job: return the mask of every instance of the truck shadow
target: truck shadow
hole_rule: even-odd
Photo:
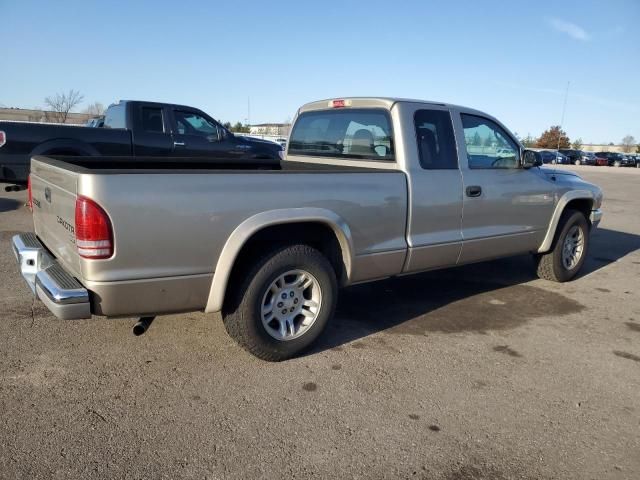
[[[494,330],[506,330],[518,327],[535,318],[550,316],[556,317],[580,312],[586,307],[564,294],[580,289],[580,282],[561,284],[541,281],[534,285],[527,283],[536,279],[533,258],[526,255],[449,269],[396,278],[350,287],[341,291],[334,320],[312,353],[328,349],[341,349],[342,345],[356,341],[350,347],[394,350],[381,336],[374,340],[365,338],[380,331],[391,334],[427,335],[437,332],[446,334],[467,332],[481,334]],[[592,238],[591,250],[580,277],[594,274],[607,265],[640,248],[640,236],[601,228]]]
[[[597,228],[592,234],[589,255],[580,274],[581,277],[592,273],[640,249],[640,235],[637,235],[613,230]]]
[[[19,209],[22,205],[22,202],[19,201],[14,199],[4,198],[0,197],[0,213]]]

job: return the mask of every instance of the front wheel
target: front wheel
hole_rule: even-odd
[[[292,245],[278,248],[262,257],[247,273],[244,280],[232,293],[223,310],[223,319],[227,332],[243,348],[259,358],[270,361],[281,361],[295,356],[310,346],[321,334],[333,315],[337,296],[337,284],[335,272],[326,257],[316,249],[306,245]]]
[[[581,165],[581,161],[579,160],[575,160],[574,164],[577,166],[580,166]]]
[[[614,161],[614,167],[619,167],[621,166],[621,162],[619,161]]]
[[[590,226],[583,213],[575,210],[566,210],[561,217],[551,251],[547,253],[536,255],[537,273],[540,278],[558,282],[565,282],[574,278],[581,268],[585,260],[589,244],[589,238]]]

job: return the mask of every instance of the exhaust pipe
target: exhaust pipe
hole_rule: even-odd
[[[148,329],[155,318],[153,315],[149,317],[141,317],[138,322],[134,325],[133,330],[133,335],[138,336],[143,335]]]
[[[24,190],[26,190],[27,187],[26,186],[18,185],[7,185],[9,186],[5,186],[5,192],[16,192]]]

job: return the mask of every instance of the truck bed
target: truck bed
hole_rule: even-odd
[[[206,301],[201,294],[210,283],[222,251],[232,234],[240,228],[251,228],[252,222],[266,215],[279,215],[281,224],[303,216],[308,221],[330,218],[345,229],[352,258],[349,281],[354,282],[401,272],[406,254],[407,183],[405,173],[397,170],[312,164],[286,161],[274,164],[266,159],[241,165],[214,158],[203,161],[187,161],[167,158],[151,159],[84,157],[61,158],[33,157],[31,177],[35,230],[39,239],[63,266],[88,289],[105,298],[113,288],[154,291],[152,296],[136,297],[136,303],[164,301],[162,291],[169,291],[166,282],[193,279],[191,291],[200,293],[177,305],[204,308]],[[103,260],[88,260],[79,256],[75,244],[75,203],[78,196],[89,197],[108,213],[112,227],[115,248],[113,257]],[[102,310],[98,301],[95,311],[106,316],[125,315],[131,312],[122,304],[122,310]],[[136,311],[147,311],[138,305]]]
[[[93,155],[99,154],[95,146],[99,147],[101,152],[113,155],[123,155],[130,156],[132,152],[132,139],[130,131],[122,129],[94,128],[76,125],[54,124],[47,124],[0,121],[0,130],[5,132],[7,140],[6,144],[0,148],[0,182],[25,183],[29,170],[29,151],[35,154],[54,151],[59,155],[67,154],[68,148],[64,146],[70,141],[77,142],[82,145],[81,150]]]
[[[182,174],[209,173],[216,171],[247,173],[254,171],[261,173],[270,172],[307,172],[311,171],[360,172],[389,172],[389,169],[332,165],[324,163],[276,161],[269,159],[238,160],[215,157],[182,158],[174,157],[142,157],[120,156],[93,156],[89,157],[65,156],[36,156],[34,160],[80,174],[94,174],[98,173],[102,175],[133,174]]]

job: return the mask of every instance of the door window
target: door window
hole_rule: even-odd
[[[191,135],[195,135],[203,137],[209,137],[218,135],[217,125],[203,116],[192,112],[184,111],[174,111],[174,113],[177,129],[179,134]]]
[[[486,118],[474,115],[462,114],[462,119],[469,169],[510,169],[519,168],[519,148],[515,141],[496,123]]]
[[[438,110],[420,110],[415,113],[414,119],[420,164],[425,169],[435,170],[446,169],[458,169],[456,150],[452,124],[449,112]]]

